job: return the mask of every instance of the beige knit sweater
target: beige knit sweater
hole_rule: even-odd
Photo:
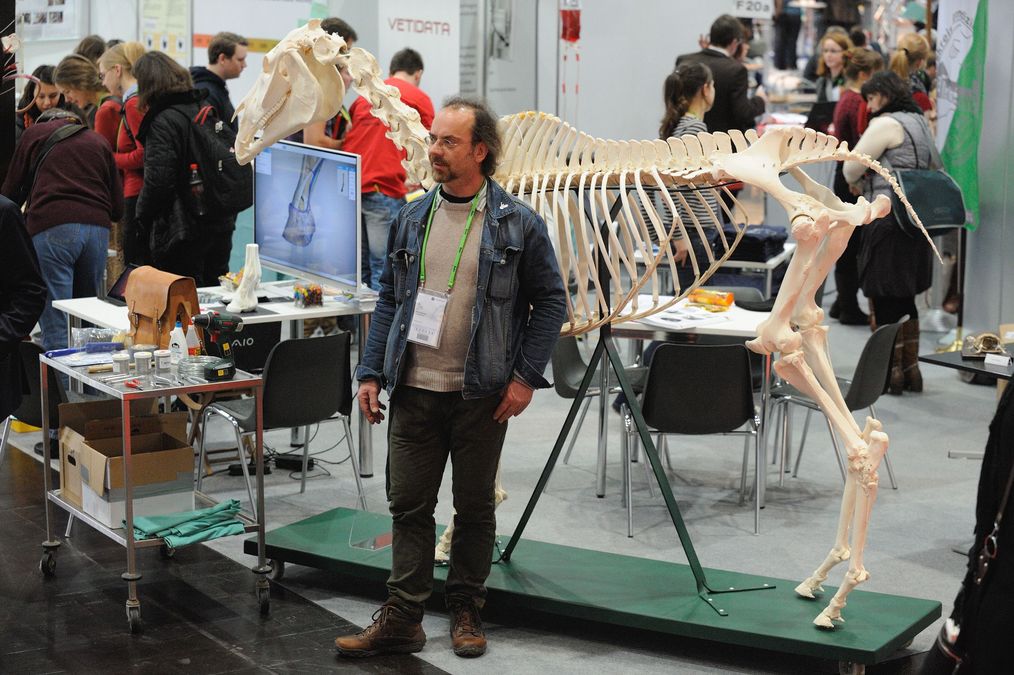
[[[445,311],[439,347],[433,348],[411,342],[407,343],[405,368],[402,381],[405,385],[438,392],[460,391],[463,387],[464,364],[469,344],[475,303],[479,251],[485,211],[485,198],[481,196],[457,271],[456,280]],[[441,199],[433,216],[425,258],[426,279],[425,286],[427,290],[445,293],[447,286],[457,249],[471,208],[471,203],[454,203]]]

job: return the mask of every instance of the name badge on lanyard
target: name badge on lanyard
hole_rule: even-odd
[[[447,305],[456,280],[456,275],[482,190],[473,198],[465,228],[460,239],[455,258],[450,273],[446,293],[425,289],[426,272],[425,267],[426,253],[432,220],[437,207],[438,197],[434,195],[427,222],[420,258],[420,268],[419,289],[407,338],[410,342],[438,349]]]
[[[420,289],[417,295],[414,312],[407,339],[411,342],[438,349],[442,332],[444,315],[449,298],[449,294],[432,291],[425,289]]]

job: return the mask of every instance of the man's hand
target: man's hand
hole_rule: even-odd
[[[366,417],[370,424],[379,424],[385,417],[381,411],[386,409],[385,405],[379,402],[380,384],[376,379],[369,379],[361,381],[356,397],[358,400],[360,410]]]
[[[494,419],[499,423],[504,423],[511,417],[520,415],[527,407],[532,399],[533,391],[529,386],[514,378],[508,385],[498,406],[494,412]]]

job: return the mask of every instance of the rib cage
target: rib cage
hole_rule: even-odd
[[[788,191],[777,176],[815,162],[856,160],[883,176],[902,199],[909,212],[918,220],[893,177],[876,160],[850,151],[847,144],[825,134],[799,128],[772,129],[761,138],[754,132],[706,133],[652,141],[615,141],[591,137],[556,117],[542,112],[527,112],[501,117],[500,131],[505,147],[494,178],[543,217],[550,229],[563,279],[574,283],[577,292],[568,299],[568,319],[561,333],[574,335],[592,330],[605,323],[637,320],[668,308],[707,280],[731,255],[747,229],[745,210],[726,187],[727,182],[742,181],[770,189],[772,180],[795,198],[773,194],[794,217],[827,208],[827,200]],[[672,238],[703,238],[708,227],[720,233],[717,253],[698,260],[691,249],[686,263],[694,270],[694,283],[682,288],[677,281],[675,256],[670,245]],[[720,198],[717,202],[733,222],[734,237],[727,237],[717,213],[707,206],[705,222],[696,217],[690,203],[720,191],[733,204],[731,211]],[[764,180],[759,180],[736,168],[736,156],[759,159]],[[612,201],[621,194],[621,210],[603,234],[597,225],[605,219]],[[598,263],[605,267],[611,282],[608,304],[597,274]],[[649,307],[637,305],[641,293],[652,297]],[[660,271],[667,268],[671,284],[665,287]],[[650,196],[649,191],[659,195],[663,209]],[[835,200],[843,213],[851,206]],[[658,253],[651,251],[652,239],[658,243]],[[645,263],[639,271],[637,257]]]

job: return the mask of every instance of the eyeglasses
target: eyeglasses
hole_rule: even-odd
[[[442,137],[438,138],[430,134],[427,138],[428,145],[432,146],[436,145],[442,147],[446,150],[453,150],[461,144],[461,141],[452,137]]]

